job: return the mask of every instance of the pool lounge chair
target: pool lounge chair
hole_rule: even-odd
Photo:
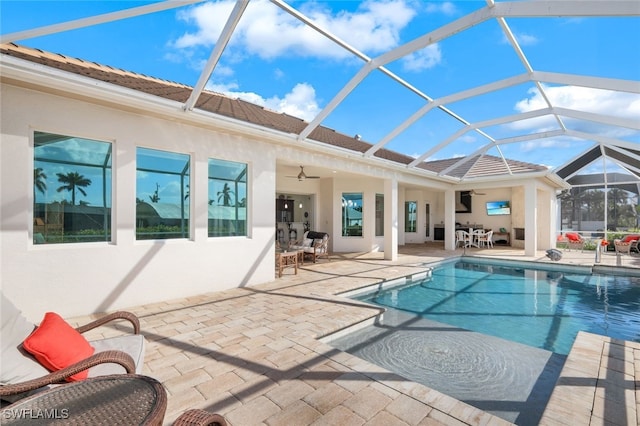
[[[89,342],[95,350],[92,355],[56,370],[46,368],[30,353],[25,350],[24,341],[40,328],[38,344],[39,356],[51,360],[64,358],[67,354],[61,353],[55,341],[60,342],[65,331],[50,325],[55,322],[47,322],[47,326],[43,328],[43,323],[53,316],[46,316],[40,326],[30,323],[4,294],[0,292],[1,304],[1,320],[0,339],[1,343],[0,386],[0,398],[7,402],[14,402],[29,395],[34,391],[47,389],[50,385],[64,383],[73,376],[88,371],[87,376],[92,377],[114,374],[142,373],[145,350],[145,339],[140,333],[139,320],[133,313],[122,311],[109,314],[89,323],[76,328],[64,324],[66,332],[76,336],[116,320],[127,320],[133,327],[133,333]],[[48,341],[53,342],[50,349],[46,347]]]

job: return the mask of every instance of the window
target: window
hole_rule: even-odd
[[[48,244],[105,241],[111,241],[112,167],[112,143],[41,132],[34,132],[34,158],[33,195],[34,199],[33,218],[33,241],[37,244]]]
[[[209,159],[208,166],[208,177],[209,181],[208,188],[208,233],[210,237],[233,236],[247,236],[247,165],[242,163],[213,159]]]
[[[362,236],[362,207],[363,193],[342,193],[342,236]]]
[[[406,201],[405,204],[405,215],[404,220],[405,218],[405,232],[417,232],[417,201]]]
[[[384,194],[376,194],[375,209],[375,237],[384,236]]]
[[[143,148],[137,148],[136,208],[136,236],[137,240],[185,238],[189,237],[189,211],[190,155]]]

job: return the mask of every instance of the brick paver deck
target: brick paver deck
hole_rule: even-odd
[[[143,373],[161,380],[168,392],[168,407],[164,423],[169,424],[181,413],[190,408],[201,408],[222,414],[234,425],[282,424],[287,425],[502,425],[508,422],[425,386],[415,383],[321,342],[319,338],[376,316],[380,310],[335,295],[345,291],[422,271],[424,263],[452,256],[438,245],[403,246],[398,262],[384,261],[381,254],[334,255],[331,260],[303,266],[296,276],[290,269],[282,277],[264,285],[229,290],[131,308],[141,319],[142,331],[148,343]],[[624,407],[627,413],[638,413],[640,351],[637,346],[608,342],[600,350],[583,355],[581,349],[571,354],[543,419],[545,424],[623,424],[609,421],[612,408]],[[501,249],[477,250],[472,253],[523,260],[545,260],[544,252],[536,259],[524,257],[522,250]],[[593,264],[593,253],[567,252],[563,261],[572,264]],[[640,267],[640,258],[626,257],[625,266]],[[120,333],[119,329],[101,329],[102,336]],[[616,264],[615,256],[605,255],[602,263]],[[585,362],[591,370],[580,370]],[[80,324],[86,317],[73,319]],[[177,283],[157,283],[161,286]],[[623,389],[614,388],[614,382]]]

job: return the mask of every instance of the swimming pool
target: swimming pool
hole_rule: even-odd
[[[328,337],[326,341],[336,348],[353,354],[398,374],[519,425],[537,426],[578,330],[583,330],[622,339],[640,341],[640,275],[635,277],[605,274],[591,274],[591,268],[579,267],[562,268],[555,264],[538,265],[525,262],[501,262],[469,258],[435,265],[429,273],[382,283],[345,296],[386,307],[386,311],[380,320],[356,331]]]
[[[594,274],[582,269],[566,270],[547,270],[499,263],[489,264],[472,260],[463,260],[444,264],[433,269],[429,276],[396,288],[378,290],[355,298],[361,300],[410,313],[439,322],[521,343],[565,355],[567,355],[579,330],[625,340],[640,341],[640,277]]]

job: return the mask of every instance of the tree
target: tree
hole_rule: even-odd
[[[225,183],[222,190],[217,192],[218,198],[218,204],[222,200],[224,206],[230,206],[231,204],[232,198],[232,194],[235,195],[235,194],[230,188],[228,184],[229,183]]]
[[[69,172],[65,174],[57,173],[58,181],[64,185],[58,187],[57,192],[66,191],[64,190],[71,192],[72,196],[71,204],[75,206],[76,194],[76,190],[80,192],[82,195],[87,196],[86,192],[83,188],[88,186],[92,183],[90,179],[88,179],[76,172]]]
[[[47,175],[44,173],[42,168],[35,168],[34,171],[34,201],[35,199],[35,191],[36,189],[44,195],[47,187],[46,184]]]

